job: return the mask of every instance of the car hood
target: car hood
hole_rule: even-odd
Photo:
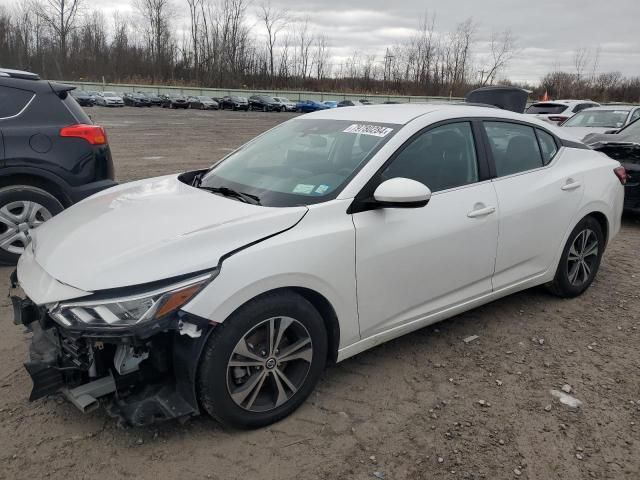
[[[612,127],[561,127],[564,131],[575,138],[581,140],[587,136],[587,135],[595,133],[599,134],[603,134],[607,131],[612,130]]]
[[[35,260],[53,279],[86,292],[148,283],[216,267],[223,255],[252,243],[287,230],[300,221],[307,211],[306,207],[271,208],[248,204],[192,187],[180,181],[177,174],[125,184],[104,191],[85,200],[63,212],[33,231],[33,251]]]

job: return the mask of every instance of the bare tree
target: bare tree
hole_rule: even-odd
[[[154,78],[160,78],[163,74],[163,67],[168,57],[170,32],[169,27],[169,19],[171,11],[171,4],[170,0],[134,0],[134,4],[142,19],[146,27],[146,34],[147,44],[154,66]]]
[[[66,65],[68,49],[68,42],[71,32],[76,28],[79,11],[84,1],[85,0],[37,0],[34,5],[36,13],[41,20],[53,31],[58,48],[58,72],[61,78],[66,70]]]
[[[516,41],[511,31],[508,29],[498,34],[494,32],[491,36],[490,47],[490,52],[484,64],[481,68],[479,80],[481,85],[492,85],[495,81],[497,74],[502,71],[516,54]]]
[[[327,43],[327,37],[323,34],[321,34],[316,37],[315,51],[314,54],[314,61],[316,73],[316,79],[321,80],[329,74],[327,66],[330,55],[329,49]]]
[[[190,23],[190,37],[193,56],[193,64],[196,75],[196,79],[199,75],[200,67],[200,24],[201,26],[203,0],[186,0],[188,6]]]
[[[284,27],[286,23],[286,17],[285,12],[273,8],[269,0],[261,5],[259,10],[258,15],[264,26],[267,32],[267,45],[269,60],[269,70],[271,79],[273,82],[274,74],[274,54],[278,35]]]
[[[580,80],[590,61],[590,53],[588,49],[584,47],[580,47],[575,51],[573,60],[574,64],[575,70],[578,80]]]
[[[313,35],[309,32],[309,18],[307,17],[298,22],[295,29],[298,43],[298,74],[303,82],[304,82],[309,74],[311,66],[311,49],[314,39]]]

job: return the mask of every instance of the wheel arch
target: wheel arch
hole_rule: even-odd
[[[64,188],[59,181],[54,180],[48,176],[36,171],[30,170],[24,173],[10,173],[0,176],[0,188],[23,185],[39,188],[47,192],[56,198],[65,208],[69,207],[73,203],[64,191]]]
[[[334,308],[330,301],[323,295],[315,290],[306,287],[292,286],[287,286],[270,289],[254,296],[236,307],[230,315],[231,315],[248,303],[260,298],[274,293],[291,292],[300,296],[309,301],[322,317],[327,334],[328,339],[327,360],[331,364],[336,363],[340,340],[340,330],[338,317]]]
[[[605,245],[608,244],[609,236],[609,223],[608,219],[606,215],[600,211],[593,211],[582,218],[592,217],[599,223],[602,230],[605,241]]]

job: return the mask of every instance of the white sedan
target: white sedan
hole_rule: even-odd
[[[22,286],[26,297],[13,297],[17,321],[34,332],[28,369],[34,383],[32,399],[60,391],[82,411],[95,407],[99,398],[113,399],[110,411],[133,425],[206,412],[224,423],[244,427],[260,427],[283,418],[299,406],[311,392],[327,363],[340,361],[379,344],[509,294],[543,284],[558,296],[571,297],[582,294],[594,279],[607,244],[620,230],[625,172],[619,163],[566,138],[562,130],[528,116],[485,107],[457,105],[392,105],[332,109],[292,119],[249,142],[210,169],[134,182],[108,189],[64,211],[38,229],[19,262],[13,284]]]

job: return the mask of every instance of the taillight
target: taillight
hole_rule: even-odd
[[[77,124],[62,128],[60,131],[60,137],[72,137],[84,139],[89,143],[93,145],[102,145],[107,143],[107,138],[105,130],[101,126],[82,124]]]
[[[570,117],[562,116],[550,116],[549,119],[550,121],[562,123]]]
[[[624,185],[626,184],[628,177],[626,170],[623,166],[621,166],[616,168],[615,167],[614,172],[615,174],[618,178],[621,184]]]

